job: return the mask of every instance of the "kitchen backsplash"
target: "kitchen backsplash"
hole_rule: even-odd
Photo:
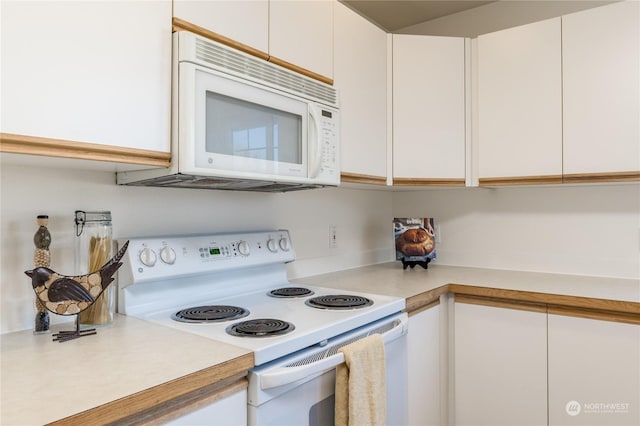
[[[34,245],[35,219],[38,214],[48,214],[53,243],[51,249],[53,269],[61,273],[73,274],[74,210],[110,210],[112,214],[113,237],[117,239],[133,236],[185,234],[206,232],[215,233],[233,231],[285,228],[290,230],[297,257],[289,269],[290,276],[303,276],[392,260],[393,252],[384,226],[391,226],[391,193],[333,188],[274,194],[222,191],[117,186],[113,172],[99,171],[69,170],[62,168],[41,168],[1,163],[0,290],[0,333],[31,328],[33,319],[33,292],[23,271],[32,267]],[[335,248],[329,248],[329,227],[336,227],[337,243]],[[52,323],[67,319],[52,315]]]
[[[290,230],[298,259],[288,266],[290,277],[300,277],[394,260],[392,218],[434,216],[440,232],[436,264],[441,264],[635,278],[640,275],[640,184],[620,185],[491,189],[453,189],[397,192],[347,188],[325,189],[279,194],[116,186],[114,172],[19,165],[2,161],[0,172],[0,243],[0,333],[33,327],[33,293],[23,272],[32,266],[34,222],[37,214],[48,214],[50,231],[54,242],[51,247],[53,268],[62,273],[73,273],[74,210],[110,210],[113,214],[113,238],[133,236],[286,228]],[[330,231],[336,227],[336,248],[329,247]],[[65,319],[53,316],[52,323]]]
[[[440,230],[437,263],[490,268],[629,278],[640,278],[640,184],[634,184],[536,187],[476,188],[441,190],[419,193],[393,193],[393,210],[396,217],[425,213],[434,217]]]

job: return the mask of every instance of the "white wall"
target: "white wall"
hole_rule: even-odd
[[[283,228],[290,229],[298,260],[289,266],[290,277],[298,277],[393,260],[393,247],[391,241],[391,193],[345,189],[323,189],[279,194],[116,186],[114,172],[77,170],[9,164],[3,161],[1,165],[0,208],[0,333],[33,327],[33,292],[24,271],[33,267],[33,235],[37,229],[36,215],[49,214],[49,227],[52,237],[52,268],[64,274],[72,274],[74,270],[73,260],[74,234],[73,214],[76,209],[89,211],[108,210],[112,212],[114,238],[150,235],[237,231]],[[329,248],[329,225],[337,226],[337,248]],[[52,315],[52,323],[67,319]]]
[[[532,271],[631,278],[640,278],[640,184],[635,184],[538,187],[518,187],[494,189],[484,188],[473,188],[411,192],[397,192],[393,194],[393,212],[395,216],[434,217],[440,226],[442,242],[437,245],[437,264],[443,264]]]
[[[0,165],[0,333],[31,328],[33,319],[33,296],[29,279],[22,273],[33,266],[33,235],[37,227],[35,219],[38,214],[49,214],[52,237],[52,267],[62,273],[73,273],[74,210],[112,210],[114,238],[149,235],[284,228],[290,229],[298,259],[289,268],[290,278],[298,277],[393,260],[392,217],[432,216],[440,226],[442,241],[438,246],[438,264],[633,278],[640,277],[640,184],[595,186],[527,187],[496,189],[475,188],[393,192],[338,188],[276,194],[116,186],[113,172],[19,165],[2,161]],[[328,245],[330,224],[337,227],[338,247],[332,250]],[[62,318],[52,315],[52,321],[59,322]]]

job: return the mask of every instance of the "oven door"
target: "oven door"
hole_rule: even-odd
[[[307,101],[279,91],[190,63],[184,62],[179,64],[179,128],[178,132],[181,168],[181,172],[186,173],[250,178],[273,176],[308,178],[308,149],[310,110]]]
[[[381,333],[384,339],[385,347],[387,396],[387,425],[404,425],[407,421],[407,341],[408,321],[406,313],[402,313],[373,323],[330,340],[325,344],[304,350],[294,355],[255,368],[249,373],[248,406],[248,425],[334,425],[335,387],[335,367],[344,361],[344,356],[337,351],[340,347],[373,333]],[[291,368],[291,364],[303,364]]]

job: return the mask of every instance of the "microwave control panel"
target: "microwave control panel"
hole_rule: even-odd
[[[321,106],[319,119],[320,123],[319,136],[319,143],[321,144],[320,155],[320,167],[318,175],[319,179],[332,181],[337,179],[339,181],[340,172],[339,153],[339,145],[338,143],[340,131],[339,126],[339,115],[337,110]]]

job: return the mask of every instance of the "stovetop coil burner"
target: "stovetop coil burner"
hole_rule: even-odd
[[[309,296],[313,295],[314,293],[313,291],[307,288],[301,287],[284,287],[269,291],[268,295],[274,297],[287,298],[291,298]]]
[[[249,315],[249,310],[240,307],[224,305],[209,305],[205,306],[192,307],[179,311],[172,315],[172,319],[180,322],[195,323],[205,323],[229,321],[245,317]]]
[[[312,307],[320,309],[355,309],[364,308],[372,305],[373,301],[365,297],[354,295],[324,295],[308,299],[305,304]]]
[[[227,333],[234,336],[247,337],[267,337],[280,335],[288,333],[294,330],[295,326],[291,323],[277,319],[267,318],[262,319],[256,319],[244,321],[239,323],[233,324],[226,328]]]

